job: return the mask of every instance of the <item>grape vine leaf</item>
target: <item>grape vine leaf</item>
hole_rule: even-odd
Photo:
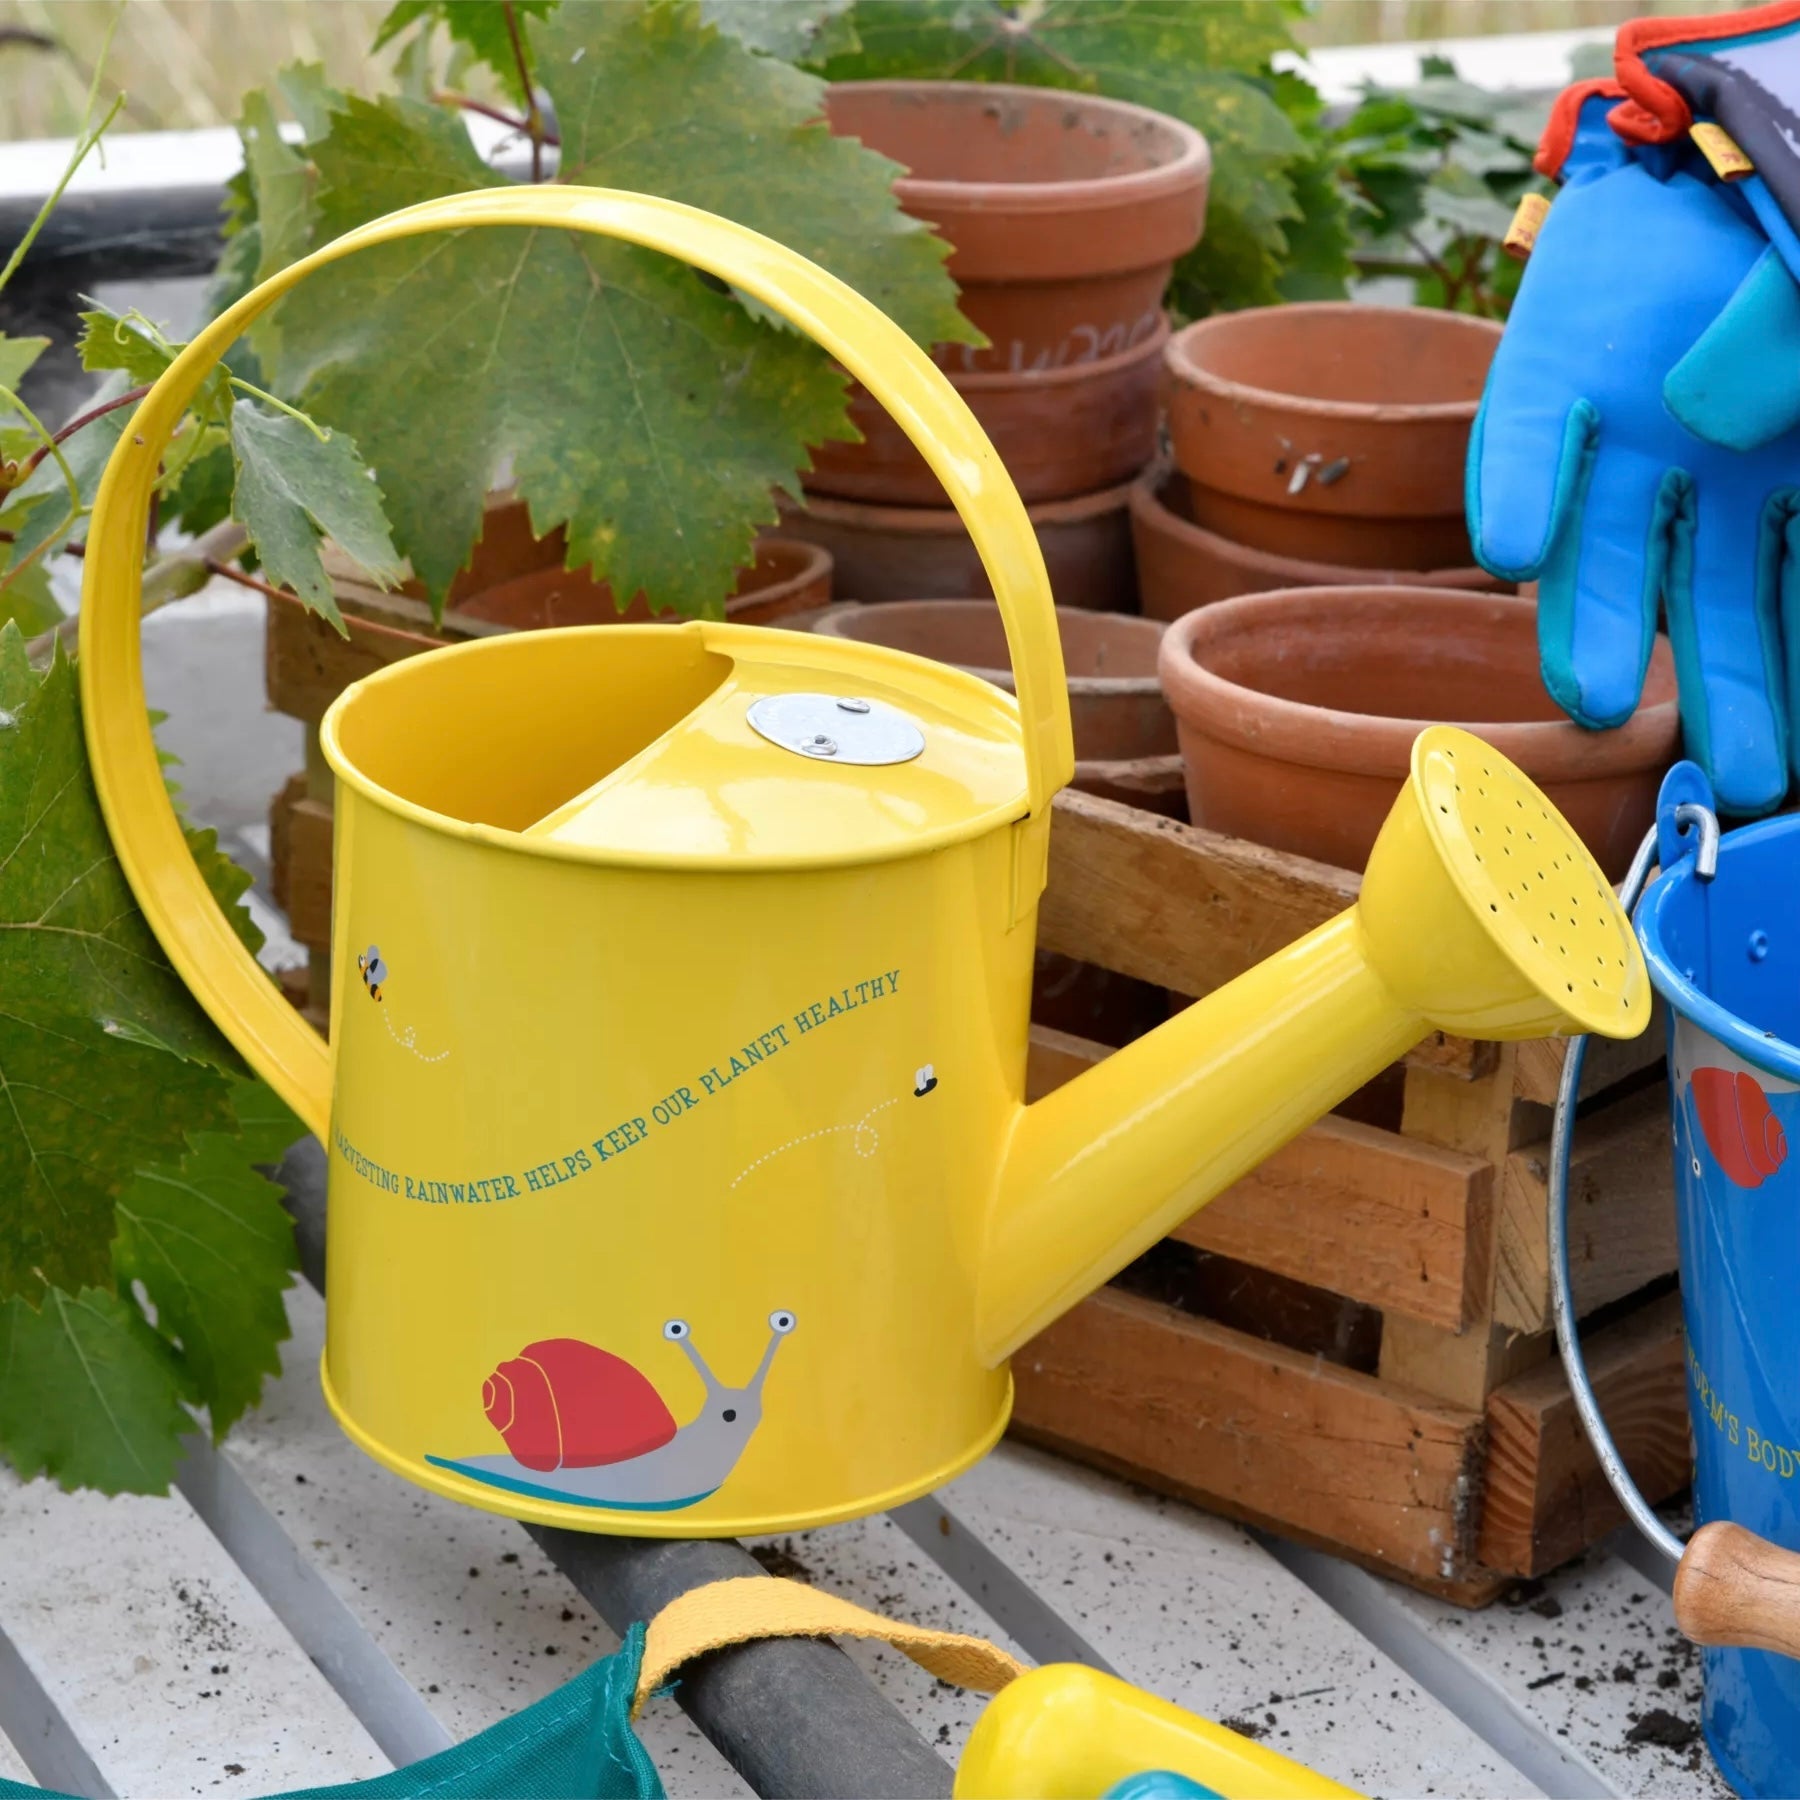
[[[240,1073],[239,1061],[182,985],[140,914],[112,850],[88,768],[73,666],[58,654],[41,677],[30,666],[18,626],[0,628],[0,1296],[38,1297],[47,1284],[73,1292],[109,1278],[115,1200],[134,1167],[182,1157],[188,1131],[229,1128],[231,1117],[225,1072]]]
[[[246,530],[269,582],[292,588],[310,608],[345,630],[319,551],[320,540],[327,535],[381,586],[395,586],[404,573],[381,506],[381,495],[350,438],[342,431],[321,433],[307,421],[239,397],[232,406],[230,431],[235,470],[232,511]]]
[[[1273,302],[1290,251],[1284,227],[1302,217],[1289,169],[1307,154],[1307,143],[1273,96],[1272,56],[1296,48],[1287,23],[1298,9],[1261,0],[1122,0],[1098,6],[1090,0],[1050,0],[1025,8],[1001,0],[860,0],[850,17],[861,46],[855,54],[826,59],[822,72],[831,80],[908,77],[996,81],[1094,92],[1171,114],[1200,129],[1213,151],[1206,235],[1177,271],[1177,298],[1189,312]]]
[[[61,462],[48,455],[0,509],[0,527],[14,531],[12,566],[17,567],[41,552],[43,560],[59,552],[91,509],[105,465],[129,421],[132,409],[124,406],[95,419],[61,444],[62,459],[75,481],[80,505],[71,501]],[[115,372],[102,385],[95,399],[111,398],[126,390],[125,378]]]
[[[42,337],[12,337],[0,332],[0,386],[16,392],[25,375],[49,346],[50,339]]]
[[[446,24],[452,40],[462,45],[475,61],[485,64],[516,103],[523,104],[526,98],[502,0],[400,0],[383,19],[371,48],[378,51],[420,21]],[[522,30],[524,17],[544,17],[552,8],[556,0],[514,0],[511,9]]]
[[[48,573],[41,559],[12,576],[0,589],[0,623],[13,622],[28,640],[58,624],[65,615],[54,594]]]
[[[570,567],[593,564],[618,590],[690,612],[719,611],[760,523],[775,519],[771,489],[793,484],[812,444],[849,437],[842,377],[802,338],[766,325],[673,260],[588,234],[481,229],[390,244],[321,272],[283,302],[277,381],[316,418],[350,432],[378,475],[397,543],[436,601],[468,558],[489,486],[508,466],[540,532],[567,524]],[[566,7],[530,27],[533,66],[554,104],[561,137],[559,180],[668,195],[766,231],[833,269],[923,341],[969,340],[937,238],[898,211],[891,192],[895,165],[824,129],[819,81],[709,28],[692,0]],[[505,184],[475,153],[459,120],[442,109],[394,97],[377,104],[350,98],[310,150],[319,172],[318,232],[329,238],[390,210],[446,193]]]
[[[859,44],[849,13],[854,0],[700,0],[705,22],[736,38],[749,49],[793,63],[821,62],[855,53]]]
[[[197,1133],[179,1162],[140,1168],[118,1199],[114,1264],[122,1292],[139,1282],[155,1312],[158,1330],[178,1340],[188,1393],[208,1408],[215,1442],[256,1401],[265,1375],[279,1374],[278,1346],[289,1335],[282,1295],[298,1263],[292,1224],[281,1204],[281,1190],[251,1167],[252,1158],[268,1144],[269,1126],[259,1121],[254,1149],[243,1134]],[[253,1094],[261,1084],[242,1083]]]
[[[37,1308],[16,1295],[0,1303],[0,1447],[23,1479],[47,1473],[67,1486],[88,1486],[103,1492],[166,1493],[180,1455],[180,1439],[194,1424],[180,1400],[186,1384],[175,1352],[130,1300],[107,1288],[85,1287],[73,1292],[50,1288]]]

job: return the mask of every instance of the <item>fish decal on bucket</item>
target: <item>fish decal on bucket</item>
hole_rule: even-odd
[[[482,1384],[482,1409],[507,1446],[507,1453],[455,1459],[427,1456],[428,1463],[500,1489],[573,1504],[624,1510],[663,1511],[689,1507],[711,1496],[731,1474],[762,1418],[762,1389],[781,1341],[796,1329],[796,1314],[780,1308],[769,1315],[770,1338],[754,1373],[742,1387],[720,1383],[695,1346],[686,1320],[666,1321],[661,1335],[681,1348],[705,1383],[705,1401],[696,1417],[680,1427],[649,1379],[622,1357],[580,1339],[562,1338],[537,1341],[503,1363]]]

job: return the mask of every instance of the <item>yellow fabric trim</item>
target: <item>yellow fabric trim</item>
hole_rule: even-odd
[[[683,1663],[710,1650],[763,1638],[785,1636],[842,1636],[868,1638],[890,1643],[935,1677],[961,1687],[995,1693],[1026,1672],[1026,1665],[985,1639],[885,1619],[846,1600],[790,1580],[753,1576],[725,1580],[692,1590],[673,1601],[649,1622],[645,1653],[633,1701],[632,1718]]]

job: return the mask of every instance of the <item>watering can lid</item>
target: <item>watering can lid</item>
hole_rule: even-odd
[[[854,863],[916,853],[1009,823],[1027,810],[1025,761],[1016,699],[976,676],[907,653],[794,631],[696,621],[680,625],[603,626],[519,633],[396,663],[343,694],[326,716],[320,738],[337,775],[379,804],[436,827],[506,841],[512,848],[592,862],[728,868]],[[527,819],[447,818],[444,802],[411,797],[366,750],[376,734],[369,718],[405,714],[405,689],[416,687],[418,704],[443,713],[460,687],[532,694],[533,705],[553,714],[557,688],[572,688],[583,711],[665,683],[672,693],[697,698],[670,721],[659,717],[640,747],[610,765],[581,749],[560,760],[564,796]]]

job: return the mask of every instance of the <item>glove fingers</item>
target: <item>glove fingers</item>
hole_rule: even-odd
[[[1465,512],[1476,561],[1502,580],[1521,581],[1536,578],[1588,476],[1598,418],[1590,402],[1557,400],[1566,390],[1553,366],[1543,334],[1509,330],[1499,345],[1471,437],[1465,476]]]
[[[1578,724],[1597,729],[1620,724],[1636,708],[1650,654],[1669,543],[1669,529],[1689,490],[1689,483],[1624,445],[1606,445],[1605,454],[1587,457],[1582,484],[1566,509],[1540,574],[1538,627],[1542,677],[1553,698]]]
[[[1708,773],[1723,809],[1740,815],[1766,812],[1781,803],[1788,785],[1788,742],[1780,620],[1783,587],[1793,579],[1786,569],[1785,530],[1791,509],[1788,495],[1713,487],[1675,524],[1665,585],[1668,624],[1675,655],[1687,752]]]

